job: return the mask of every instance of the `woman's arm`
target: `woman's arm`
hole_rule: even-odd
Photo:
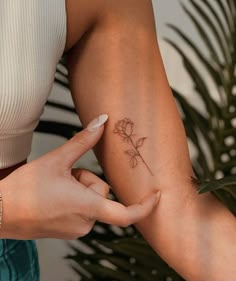
[[[128,205],[139,201],[142,197],[156,189],[161,189],[161,197],[159,205],[151,215],[136,225],[150,245],[175,269],[184,277],[189,280],[233,280],[236,275],[236,225],[234,216],[214,197],[210,194],[198,195],[195,187],[191,180],[193,173],[191,166],[184,128],[166,77],[157,42],[154,18],[151,1],[147,0],[138,1],[128,0],[124,1],[107,1],[106,8],[91,28],[68,54],[68,64],[70,84],[73,99],[83,125],[86,126],[89,120],[100,114],[105,113],[109,115],[102,138],[94,149],[95,153],[108,180],[121,202]]]

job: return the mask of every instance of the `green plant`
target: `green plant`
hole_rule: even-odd
[[[212,1],[208,0],[187,0],[192,9],[182,4],[183,9],[195,27],[201,40],[205,47],[205,52],[188,36],[181,30],[177,27],[171,24],[168,25],[182,40],[190,49],[201,64],[202,68],[198,69],[193,62],[177,44],[170,39],[166,39],[175,49],[181,56],[185,67],[193,81],[198,96],[203,102],[205,109],[205,115],[199,109],[192,106],[186,98],[175,90],[173,92],[180,106],[183,113],[183,120],[188,137],[196,147],[198,154],[197,158],[193,160],[193,166],[198,177],[201,183],[199,193],[211,191],[236,215],[236,115],[236,109],[235,105],[236,99],[236,0],[230,0],[225,1],[219,0]],[[214,95],[212,89],[208,85],[209,79],[214,85]],[[207,75],[204,75],[201,70],[203,68]],[[204,147],[207,146],[207,153]],[[216,178],[220,175],[220,179]]]
[[[236,112],[236,0],[187,0],[187,4],[182,5],[183,9],[195,27],[205,47],[205,52],[187,35],[175,25],[168,25],[183,41],[191,50],[201,64],[202,68],[198,69],[192,60],[185,53],[184,49],[178,45],[172,40],[166,39],[181,56],[185,67],[194,83],[196,92],[204,104],[205,114],[194,106],[179,92],[173,89],[173,93],[181,109],[187,136],[197,149],[197,156],[193,161],[193,167],[200,182],[200,193],[211,191],[236,215],[236,132],[235,124]],[[99,281],[136,280],[154,281],[159,280],[184,280],[173,271],[147,244],[133,226],[124,229],[103,224],[97,222],[92,232],[78,241],[78,245],[86,245],[86,251],[69,244],[74,251],[73,255],[67,255],[65,258],[73,261],[72,267],[84,281],[93,280]],[[53,124],[45,123],[39,125],[39,131],[49,131],[50,126],[56,126],[55,133],[70,138],[75,130],[80,131],[82,127],[72,127],[68,124]],[[62,59],[57,72],[56,82],[68,88],[66,74],[59,68],[64,64]],[[207,82],[210,78],[216,88],[217,96],[213,97],[212,91]],[[63,104],[47,104],[51,106],[74,112],[72,108],[63,108]],[[209,74],[202,75],[202,69]],[[99,177],[106,181],[102,173]],[[225,177],[217,179],[219,174]],[[63,128],[63,133],[59,132]]]

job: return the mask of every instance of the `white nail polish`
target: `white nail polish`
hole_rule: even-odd
[[[91,132],[95,131],[100,127],[107,121],[108,117],[108,115],[107,114],[103,114],[94,119],[87,125],[86,129],[90,131]]]

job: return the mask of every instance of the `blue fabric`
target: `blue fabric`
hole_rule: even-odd
[[[35,240],[24,240],[4,239],[0,239],[0,281],[40,281],[40,273],[38,255],[37,248]]]

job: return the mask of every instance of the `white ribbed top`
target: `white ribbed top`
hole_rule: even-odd
[[[53,85],[56,68],[58,62],[63,53],[66,41],[66,13],[65,0],[0,0],[0,169],[8,167],[18,163],[22,161],[28,157],[31,151],[31,147],[33,131],[39,123],[39,119],[44,110],[44,106],[51,91]]]

